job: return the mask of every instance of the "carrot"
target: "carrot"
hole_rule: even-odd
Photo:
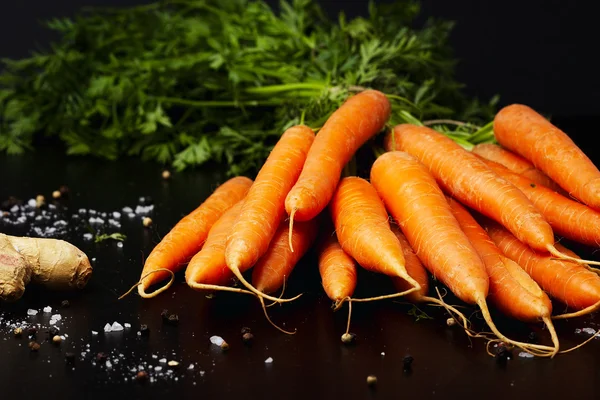
[[[403,152],[394,151],[383,154],[374,163],[371,170],[371,182],[383,200],[389,212],[395,219],[419,258],[430,272],[450,289],[455,295],[466,303],[478,305],[486,322],[496,336],[506,342],[539,355],[541,351],[550,352],[554,350],[550,347],[527,344],[511,340],[499,332],[492,320],[486,300],[489,288],[489,278],[482,260],[457,222],[443,193],[425,166],[412,156]]]
[[[530,180],[534,183],[545,186],[564,195],[567,194],[559,185],[542,172],[534,167],[530,162],[518,155],[495,144],[489,143],[483,143],[475,145],[471,151],[487,160],[493,161],[502,165],[512,171]]]
[[[145,293],[149,287],[163,280],[171,274],[182,269],[192,256],[200,250],[205,241],[209,231],[213,225],[223,214],[227,210],[243,198],[252,184],[252,180],[245,177],[235,177],[222,184],[197,208],[179,221],[152,251],[146,260],[141,275],[142,277],[138,283],[138,292],[141,297],[150,298],[155,296],[169,288],[169,284],[151,293]]]
[[[561,130],[531,108],[521,104],[514,104],[503,108],[498,112],[494,119],[494,129],[495,137],[502,146],[526,158],[537,168],[545,173],[571,195],[593,208],[600,210],[600,171],[576,144]]]
[[[536,252],[521,242],[501,226],[490,220],[484,220],[482,223],[491,238],[502,252],[508,257],[517,263],[547,292],[554,298],[560,301],[578,312],[556,316],[554,318],[565,318],[588,314],[600,309],[600,276],[586,269],[581,265],[553,258],[543,253]],[[563,248],[562,251],[575,255]]]
[[[264,295],[243,278],[242,273],[251,268],[267,250],[272,239],[285,215],[284,203],[286,196],[298,178],[307,155],[315,136],[311,129],[303,125],[288,128],[280,138],[257,175],[253,184],[249,191],[239,216],[233,227],[230,235],[227,240],[225,255],[227,265],[240,281],[250,290],[259,296]]]
[[[569,259],[567,255],[561,253],[554,247],[554,234],[551,227],[539,211],[523,193],[512,184],[496,174],[477,156],[464,149],[446,136],[426,127],[404,124],[395,127],[393,133],[386,138],[386,149],[399,149],[411,154],[425,165],[443,189],[461,202],[500,223],[523,242],[539,251],[547,251],[559,258]],[[600,264],[600,262],[586,261],[589,263]],[[575,262],[582,262],[582,260],[570,259]]]
[[[550,189],[538,184],[534,184],[526,177],[516,174],[499,164],[486,160],[486,164],[498,175],[508,180],[526,195],[546,219],[557,234],[566,238],[591,246],[600,246],[600,212],[578,202],[565,197]]]
[[[203,247],[197,254],[193,256],[188,265],[185,272],[185,278],[188,285],[193,289],[208,290],[223,290],[241,293],[251,293],[240,289],[227,286],[234,278],[233,274],[226,264],[225,259],[225,250],[226,240],[230,232],[235,221],[238,217],[243,206],[244,200],[241,200],[223,214],[212,227],[209,232]]]
[[[450,205],[453,214],[462,229],[481,258],[486,268],[489,277],[490,287],[488,298],[501,312],[520,321],[529,322],[543,321],[547,326],[552,338],[555,348],[553,356],[559,352],[559,343],[557,335],[551,320],[552,306],[550,299],[537,284],[517,263],[506,257],[494,243],[485,231],[462,205],[454,199],[447,196],[447,200]]]
[[[252,283],[257,290],[263,293],[271,293],[282,287],[296,265],[307,251],[308,251],[314,242],[319,228],[318,218],[304,222],[298,222],[292,236],[292,240],[296,250],[292,252],[289,247],[288,238],[288,227],[287,223],[281,223],[279,228],[275,234],[266,253],[261,257],[253,268],[252,277]],[[276,328],[285,333],[294,333],[285,331],[274,324],[268,316],[264,302],[263,297],[259,296],[266,317]]]
[[[294,219],[305,221],[315,217],[326,208],[336,189],[343,168],[363,144],[382,129],[389,118],[391,110],[390,103],[384,94],[375,90],[366,90],[351,97],[338,109],[331,115],[318,133],[307,157],[299,178],[285,199],[285,207],[290,219],[290,232],[292,232]]]
[[[338,241],[337,236],[335,233],[325,235],[317,250],[318,254],[318,264],[324,290],[327,295],[334,303],[334,308],[337,308],[346,298],[350,298],[353,294],[357,284],[357,276],[356,261],[343,250]]]
[[[346,177],[341,180],[329,206],[331,215],[340,245],[344,251],[359,263],[364,268],[370,271],[404,279],[413,287],[405,292],[365,299],[352,299],[352,301],[370,301],[401,296],[421,289],[419,283],[409,276],[405,268],[405,262],[401,246],[398,240],[391,230],[387,212],[376,191],[366,180],[356,177]]]
[[[405,267],[409,275],[417,281],[421,287],[420,290],[407,294],[406,297],[410,302],[419,302],[432,301],[427,296],[429,289],[429,279],[427,271],[414,251],[405,236],[397,225],[394,222],[391,226],[392,231],[396,236],[400,242],[405,260]],[[394,285],[399,292],[410,289],[408,282],[401,278],[393,278],[392,279]]]

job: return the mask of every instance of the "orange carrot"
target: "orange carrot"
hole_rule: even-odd
[[[338,241],[337,236],[335,232],[325,234],[322,242],[318,247],[318,265],[323,287],[327,295],[334,303],[335,309],[345,299],[350,298],[353,294],[357,284],[357,276],[356,261],[343,250]]]
[[[168,285],[149,294],[145,291],[151,286],[163,280],[169,276],[168,270],[175,272],[181,270],[193,255],[200,250],[213,224],[230,208],[243,198],[252,184],[252,180],[245,177],[235,177],[222,184],[197,208],[179,221],[152,251],[146,260],[141,276],[145,278],[138,284],[138,292],[141,297],[148,298],[154,297],[169,287]]]
[[[313,142],[315,135],[311,129],[302,125],[289,128],[283,133],[259,172],[245,200],[244,205],[227,241],[225,253],[227,265],[238,278],[249,290],[254,291],[257,295],[261,295],[260,291],[256,291],[243,277],[242,273],[251,268],[267,250],[272,239],[285,215],[284,205],[286,196],[298,178],[306,159],[307,153]]]
[[[238,292],[251,293],[240,289],[228,287],[235,277],[226,264],[225,259],[225,250],[226,240],[232,228],[235,221],[239,216],[244,200],[242,200],[225,212],[215,223],[209,232],[203,247],[197,254],[193,256],[188,265],[185,272],[185,278],[187,283],[191,288],[203,290],[224,290]]]
[[[445,190],[464,204],[499,222],[522,241],[538,251],[547,251],[559,258],[568,259],[566,255],[560,253],[554,246],[554,235],[551,227],[539,211],[523,193],[511,183],[495,174],[478,156],[467,151],[446,136],[426,127],[403,124],[395,127],[393,133],[387,137],[385,145],[388,150],[393,148],[406,151],[422,162]],[[583,260],[572,260],[578,262]]]
[[[420,290],[420,285],[413,278],[409,276],[405,268],[405,262],[401,246],[398,240],[391,230],[387,213],[373,186],[363,179],[356,177],[346,177],[341,180],[329,206],[331,215],[339,242],[344,251],[354,259],[364,268],[373,272],[382,273],[394,277],[399,277],[409,282],[412,287],[409,292]],[[405,292],[393,296],[409,294]]]
[[[489,281],[485,265],[458,223],[443,193],[425,166],[412,156],[403,152],[394,151],[383,154],[374,163],[371,170],[371,182],[383,200],[389,212],[395,219],[419,258],[430,272],[448,287],[458,297],[467,303],[478,305],[488,325],[497,337],[508,343],[513,344],[527,351],[534,352],[539,355],[549,355],[553,348],[522,343],[511,340],[498,331],[490,315],[486,300],[489,288]]]
[[[495,137],[502,146],[526,158],[537,168],[545,173],[571,195],[593,208],[600,210],[600,171],[576,144],[561,130],[531,108],[521,104],[514,104],[503,108],[498,112],[494,119],[494,129]]]
[[[536,252],[521,242],[501,226],[490,220],[482,220],[482,224],[499,249],[508,257],[517,263],[549,294],[569,307],[580,312],[571,314],[564,314],[553,318],[563,318],[587,314],[600,308],[600,277],[596,274],[575,263],[559,260],[542,253]],[[565,249],[560,250],[575,255]]]
[[[281,223],[279,228],[275,234],[266,253],[261,257],[253,268],[252,277],[252,282],[255,288],[262,293],[271,293],[277,290],[283,286],[297,264],[303,256],[310,248],[315,240],[319,226],[317,217],[315,219],[304,222],[300,222],[296,224],[296,228],[292,235],[292,239],[295,251],[290,251],[288,239],[288,232],[289,226],[285,223]],[[265,315],[271,324],[281,331],[290,334],[295,332],[288,332],[280,328],[271,321],[266,311],[263,296],[259,296]]]
[[[542,185],[562,194],[565,195],[566,193],[559,185],[542,172],[534,167],[530,162],[518,155],[495,144],[489,143],[484,143],[473,146],[472,152],[486,159],[500,164],[512,171],[530,180],[534,183]]]
[[[299,178],[285,199],[285,208],[290,217],[290,224],[292,228],[294,219],[305,221],[316,217],[329,203],[336,189],[343,168],[363,144],[382,129],[389,118],[391,110],[390,103],[384,94],[375,90],[366,90],[351,97],[337,110],[332,114],[318,133],[310,150]]]
[[[487,165],[498,175],[508,180],[525,194],[540,211],[557,234],[569,239],[592,246],[600,246],[600,212],[578,202],[565,197],[550,189],[538,184],[534,184],[528,179],[511,171],[499,164],[486,160]]]

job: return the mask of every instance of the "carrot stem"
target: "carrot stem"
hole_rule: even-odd
[[[138,292],[142,298],[152,298],[156,296],[170,288],[170,287],[174,281],[175,276],[174,272],[169,269],[164,268],[160,268],[155,270],[151,271],[140,278],[138,282],[132,286],[129,290],[118,298],[120,300],[128,295],[137,287],[142,284],[143,280],[147,277],[153,274],[161,271],[165,271],[169,273],[171,277],[168,283],[164,286],[150,293],[146,293],[144,288],[142,286]]]

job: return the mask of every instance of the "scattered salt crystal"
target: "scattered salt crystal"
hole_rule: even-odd
[[[141,332],[139,330],[137,333],[138,336],[141,336]]]
[[[112,364],[108,359],[106,362],[106,367],[108,368],[112,368]]]
[[[104,332],[111,332],[112,328],[112,327],[108,322],[104,327]]]
[[[66,340],[66,337],[64,335],[62,335],[60,336],[61,340],[64,340],[62,341]]]
[[[121,213],[116,211],[112,213],[113,218],[118,219],[121,217]]]
[[[188,368],[188,370],[193,370],[194,368],[194,364],[190,364]]]
[[[18,205],[14,205],[10,210],[10,212],[15,213],[19,211],[19,209]]]
[[[519,352],[519,357],[526,358],[534,358],[534,355],[523,351]]]
[[[66,226],[69,224],[66,221],[62,220],[58,220],[53,223],[53,225],[56,227]]]
[[[157,355],[153,354],[152,357],[153,359],[157,359],[159,357]]]
[[[223,344],[224,340],[222,337],[214,335],[210,337],[210,342],[215,345],[220,346]]]
[[[585,327],[587,328],[583,328],[582,331],[583,332],[590,335],[594,335],[596,332],[593,328]]]
[[[38,311],[33,309],[28,309],[27,311],[27,315],[32,316],[33,316],[37,315]]]
[[[117,242],[117,247],[122,248],[123,247],[123,243],[121,242]]]
[[[92,240],[93,236],[93,234],[91,233],[86,233],[82,235],[85,240]]]
[[[268,364],[273,362],[273,358],[272,357],[268,357],[265,361],[265,363],[266,363]]]
[[[200,371],[200,376],[204,376],[205,372],[206,371]]]
[[[135,214],[142,215],[148,214],[149,213],[153,210],[154,206],[152,205],[145,206],[139,205],[137,205],[135,210]]]
[[[50,313],[52,312],[52,308],[49,306],[43,308],[44,313]]]
[[[575,334],[580,334],[581,333],[581,329],[577,328],[575,330]]]
[[[55,325],[58,321],[54,319],[51,319],[49,322],[50,325]]]
[[[92,331],[92,335],[98,335],[98,332],[96,331]]]
[[[162,369],[162,367],[161,366],[158,366],[154,367],[154,370],[157,371],[161,371]]]
[[[166,358],[163,358],[158,361],[161,363],[166,363],[167,362]]]
[[[385,356],[385,352],[381,352],[381,356]]]
[[[27,204],[29,205],[27,206],[34,208],[36,205],[36,200],[34,199],[30,199]]]
[[[54,320],[60,321],[62,318],[63,317],[59,314],[55,314],[51,316],[51,319],[56,319]]]
[[[128,323],[124,323],[124,327],[127,328],[131,328],[131,324]]]
[[[132,213],[133,211],[131,207],[125,207],[121,210],[125,213]]]
[[[116,321],[112,323],[111,330],[112,331],[121,331],[123,330],[123,326],[117,322]]]
[[[132,213],[130,213],[129,212],[128,217],[132,219],[136,217],[136,214]]]
[[[17,222],[20,223],[24,223],[28,220],[27,219],[25,216],[21,216],[17,218]]]
[[[79,215],[80,214],[84,214],[86,213],[86,209],[81,208],[81,209],[78,210]]]

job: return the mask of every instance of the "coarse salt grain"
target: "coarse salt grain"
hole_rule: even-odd
[[[128,323],[124,323],[124,327],[127,328],[131,328],[131,324]]]
[[[52,308],[49,306],[45,307],[44,307],[43,311],[45,312],[43,313],[50,313],[52,312]]]
[[[268,357],[265,361],[265,363],[269,364],[273,362],[273,358],[272,357]]]
[[[526,352],[521,351],[523,352],[519,352],[519,357],[526,358],[534,358],[534,355]]]
[[[222,337],[214,335],[210,337],[210,342],[215,345],[220,346],[223,344],[224,340]]]
[[[33,316],[37,315],[38,311],[33,309],[28,309],[27,311],[27,315],[32,316]]]
[[[162,367],[161,366],[158,366],[154,367],[154,370],[157,371],[161,371],[162,369]]]
[[[167,361],[167,359],[165,358],[163,358],[158,361],[161,363],[166,363]]]
[[[123,326],[117,322],[116,321],[112,323],[111,330],[114,331],[121,331],[123,330]]]
[[[123,243],[121,242],[117,242],[117,247],[122,248],[123,247]]]
[[[193,370],[194,368],[194,364],[190,364],[188,368],[188,370]]]
[[[110,324],[108,322],[104,327],[104,332],[111,332],[112,328]]]
[[[96,331],[92,331],[92,335],[98,335],[98,332]]]

